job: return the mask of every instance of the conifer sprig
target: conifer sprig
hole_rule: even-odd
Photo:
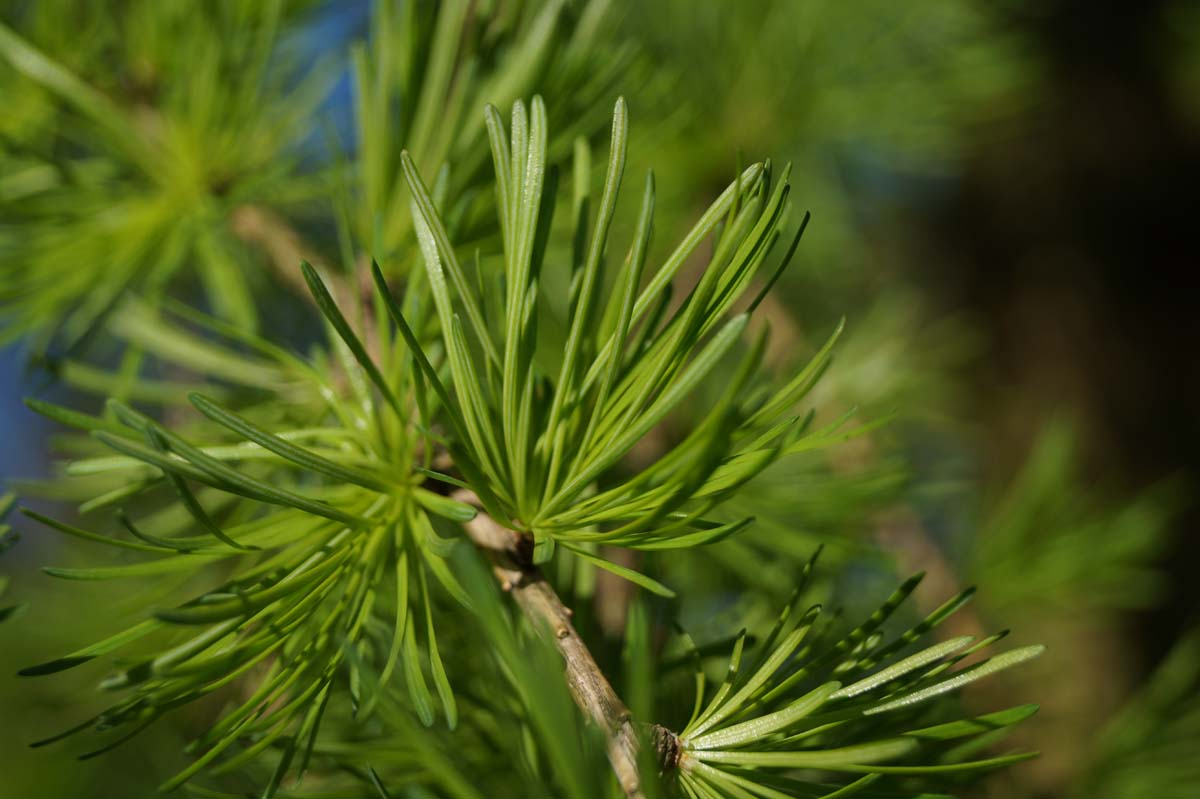
[[[458,524],[473,517],[476,510],[426,487],[433,452],[419,426],[409,427],[416,408],[406,345],[397,337],[383,336],[371,345],[383,367],[377,367],[311,267],[303,269],[330,327],[329,352],[306,362],[254,336],[236,334],[252,351],[235,350],[228,325],[188,312],[187,317],[217,339],[204,339],[182,323],[140,313],[125,317],[124,333],[142,341],[148,350],[195,369],[212,362],[225,387],[260,395],[236,411],[198,391],[187,395],[194,417],[177,432],[115,399],[104,417],[95,417],[31,399],[31,408],[84,431],[116,454],[76,459],[65,476],[88,492],[82,508],[95,517],[116,511],[123,533],[100,532],[25,512],[66,535],[140,554],[137,562],[109,566],[46,569],[55,578],[89,580],[152,578],[191,573],[224,574],[211,588],[172,607],[153,609],[149,618],[114,636],[22,673],[33,676],[62,671],[136,643],[146,652],[106,679],[102,686],[128,695],[90,722],[101,730],[131,726],[134,734],[176,706],[204,697],[233,681],[265,668],[259,687],[191,745],[197,759],[164,787],[176,787],[206,767],[219,774],[236,768],[270,746],[285,745],[292,770],[302,773],[329,696],[347,674],[349,696],[363,720],[370,717],[382,693],[402,677],[412,712],[428,726],[438,713],[454,728],[459,712],[438,647],[434,605],[470,603],[447,559],[457,543],[438,532],[436,518]],[[135,509],[173,499],[174,504],[146,515]],[[377,672],[365,694],[364,667]],[[248,740],[255,742],[231,756],[230,747]]]
[[[956,595],[911,628],[889,637],[881,629],[916,587],[922,575],[907,580],[866,621],[844,634],[818,604],[801,611],[800,601],[813,566],[811,561],[792,600],[759,646],[750,648],[744,631],[736,638],[725,679],[706,704],[703,678],[698,680],[693,715],[678,737],[679,781],[686,795],[697,799],[793,796],[833,797],[857,793],[886,775],[938,775],[995,769],[1036,755],[1026,753],[971,759],[978,745],[994,742],[1004,729],[1035,714],[1037,705],[1024,705],[971,718],[947,721],[929,711],[930,703],[973,682],[1038,656],[1045,647],[1026,645],[955,670],[956,665],[1004,637],[1005,632],[984,637],[957,636],[918,649],[917,644],[970,599],[973,589]],[[797,770],[847,775],[850,783],[836,784],[795,779]],[[945,744],[967,738],[979,740],[948,751]]]
[[[633,242],[615,269],[607,269],[610,227],[623,177],[628,122],[624,101],[616,103],[608,166],[594,221],[576,217],[575,241],[585,243],[569,255],[546,248],[557,181],[546,162],[546,112],[537,97],[529,108],[516,103],[508,132],[494,109],[487,110],[504,253],[503,324],[486,322],[485,299],[467,277],[433,199],[411,160],[401,156],[414,198],[413,211],[450,370],[450,384],[441,390],[453,403],[464,452],[482,482],[470,482],[493,517],[536,540],[535,560],[548,560],[557,541],[591,561],[588,545],[603,543],[645,549],[695,546],[736,533],[751,521],[713,522],[705,516],[733,491],[784,455],[815,449],[845,438],[844,420],[813,430],[810,416],[791,416],[827,365],[840,328],[795,379],[775,391],[763,390],[758,372],[765,337],[761,335],[742,355],[734,354],[757,298],[741,313],[733,313],[784,235],[790,189],[786,167],[777,178],[770,164],[754,164],[737,177],[661,263],[650,264],[649,248],[654,202],[654,176],[648,174]],[[621,475],[616,467],[628,452],[720,366],[732,375],[704,423],[637,476]],[[679,270],[711,236],[714,246],[698,283],[686,292],[674,290]],[[556,309],[546,285],[568,285],[561,346],[546,345],[546,329],[554,326]],[[765,285],[787,266],[805,226],[801,222]],[[586,169],[579,169],[575,197],[590,197]],[[682,296],[674,310],[669,305],[675,292]]]
[[[170,602],[123,631],[23,673],[45,675],[119,652],[126,659],[101,685],[122,695],[108,710],[43,744],[89,728],[122,731],[88,756],[125,742],[171,711],[241,680],[251,688],[190,746],[193,762],[163,787],[176,788],[202,771],[221,774],[273,756],[266,797],[309,767],[330,701],[348,695],[352,729],[393,711],[456,729],[462,704],[487,705],[453,683],[466,669],[442,657],[443,643],[459,621],[480,613],[515,680],[511,638],[463,579],[479,566],[460,545],[478,509],[449,495],[470,496],[511,538],[509,588],[538,586],[543,616],[561,646],[584,647],[563,605],[538,569],[561,543],[573,559],[608,569],[662,595],[672,592],[654,578],[601,557],[597,543],[649,550],[692,548],[736,534],[753,521],[714,522],[709,513],[772,463],[873,429],[845,429],[848,416],[818,428],[801,405],[830,362],[840,326],[804,369],[777,387],[759,371],[766,333],[744,343],[748,319],[795,252],[808,216],[788,235],[789,173],[762,162],[743,169],[680,242],[661,257],[651,247],[655,181],[648,175],[632,242],[620,259],[609,242],[623,177],[628,121],[624,101],[615,104],[606,179],[592,220],[587,143],[576,143],[570,242],[554,235],[558,175],[548,160],[549,123],[545,104],[514,102],[508,129],[490,106],[483,117],[493,156],[500,251],[498,258],[462,258],[436,191],[431,193],[407,152],[400,156],[423,268],[393,289],[379,263],[371,266],[375,292],[359,293],[363,275],[332,288],[307,262],[299,270],[327,335],[307,358],[235,325],[174,305],[157,312],[131,301],[109,328],[141,353],[191,377],[176,383],[138,388],[126,374],[89,373],[90,384],[116,392],[98,417],[31,399],[33,409],[88,433],[58,490],[79,490],[80,512],[118,524],[75,526],[26,510],[30,517],[68,535],[134,558],[114,565],[46,569],[55,578],[85,580],[191,577]],[[952,739],[1024,718],[1023,708],[945,725],[919,716],[928,701],[1038,653],[1021,648],[951,674],[947,669],[1000,637],[945,642],[905,656],[910,646],[968,599],[956,597],[920,624],[885,643],[877,631],[917,583],[909,581],[870,620],[841,638],[818,609],[789,605],[747,669],[740,668],[747,639],[738,638],[727,681],[706,706],[699,690],[693,718],[673,741],[679,784],[690,797],[773,797],[811,787],[774,773],[807,769],[864,774],[855,791],[883,774],[937,773],[1001,765],[1012,759],[908,764],[932,740]],[[636,472],[622,464],[635,445],[704,386],[716,395],[699,425]],[[629,745],[629,716],[606,683],[604,708],[580,703],[609,739],[610,756],[628,796],[643,797]],[[573,720],[526,709],[542,757],[558,762],[558,783],[582,786],[565,764],[589,761],[553,735]],[[586,648],[567,658],[569,683],[595,689],[604,678]],[[156,418],[124,400],[140,392],[172,411]],[[684,291],[681,271],[698,260],[699,278]],[[527,685],[517,685],[520,702],[535,703]]]

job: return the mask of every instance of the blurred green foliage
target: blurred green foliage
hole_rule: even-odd
[[[878,220],[879,209],[856,202],[863,179],[885,185],[901,176],[929,180],[953,174],[961,147],[971,134],[1002,118],[1023,99],[1035,63],[1023,41],[1002,31],[985,5],[963,0],[936,0],[918,5],[873,0],[853,4],[821,1],[747,0],[734,11],[720,4],[667,0],[660,3],[630,5],[625,32],[641,41],[659,68],[676,109],[660,124],[675,135],[673,148],[656,147],[650,156],[657,165],[693,175],[700,187],[718,182],[741,151],[750,160],[768,156],[790,160],[799,176],[798,203],[813,210],[815,223],[800,255],[804,268],[792,280],[788,299],[802,298],[804,320],[819,308],[836,319],[852,296],[859,315],[878,273],[893,270],[884,253],[872,253],[862,228]],[[683,197],[694,196],[690,187],[676,190]]]
[[[1178,799],[1193,796],[1200,781],[1200,767],[1195,756],[1200,744],[1200,633],[1193,631],[1181,639],[1149,678],[1106,723],[1097,735],[1095,745],[1078,781],[1071,788],[1071,796],[1104,799],[1132,799],[1151,796]]]
[[[15,110],[2,123],[4,176],[0,197],[4,213],[0,236],[1,307],[7,318],[3,340],[31,334],[44,347],[53,342],[68,352],[80,345],[132,287],[156,298],[183,269],[199,278],[211,303],[239,325],[255,325],[258,258],[229,230],[229,216],[241,205],[260,202],[279,209],[318,199],[321,185],[303,175],[300,146],[335,76],[330,64],[310,63],[282,42],[306,4],[256,1],[207,4],[136,2],[115,5],[54,0],[16,6],[0,25],[6,103]]]
[[[970,542],[970,563],[965,569],[973,581],[990,586],[986,602],[997,614],[1053,610],[1057,612],[1102,613],[1150,607],[1163,595],[1164,579],[1156,565],[1164,550],[1170,522],[1177,511],[1177,489],[1166,484],[1132,497],[1116,497],[1099,484],[1089,484],[1082,462],[1082,445],[1075,427],[1061,419],[1047,424],[1017,475],[998,498],[992,500]]]

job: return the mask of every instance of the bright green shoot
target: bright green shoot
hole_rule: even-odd
[[[836,622],[814,605],[801,612],[798,603],[812,568],[811,562],[795,595],[761,645],[750,653],[744,630],[736,641],[724,682],[708,702],[704,703],[704,681],[698,680],[694,714],[679,736],[679,780],[686,794],[704,797],[844,796],[865,788],[882,776],[963,773],[993,769],[1033,757],[1036,753],[1021,752],[997,757],[972,758],[970,742],[948,751],[945,745],[967,739],[990,742],[1037,711],[1037,705],[1023,705],[970,718],[945,721],[928,713],[932,701],[995,673],[1041,655],[1044,646],[1018,647],[951,672],[952,667],[998,641],[1004,633],[979,638],[956,636],[914,650],[914,645],[971,599],[971,591],[961,593],[906,630],[888,639],[881,629],[920,582],[920,575],[907,581],[863,624],[839,636]],[[849,783],[829,785],[785,776],[799,768],[848,776]]]
[[[628,115],[623,99],[616,103],[604,182],[593,220],[578,216],[574,252],[546,246],[556,202],[557,176],[547,168],[547,116],[540,97],[529,104],[515,103],[507,130],[495,108],[485,112],[493,157],[499,225],[503,238],[502,319],[487,314],[488,302],[461,262],[431,192],[406,154],[401,158],[413,195],[413,212],[449,366],[449,385],[444,389],[461,424],[462,449],[483,482],[469,481],[487,508],[504,523],[535,538],[537,561],[549,559],[556,541],[581,554],[596,542],[650,550],[699,545],[736,533],[752,520],[718,523],[705,518],[722,500],[781,456],[838,440],[837,425],[813,431],[795,410],[828,363],[837,332],[796,379],[776,391],[757,391],[765,332],[741,348],[750,314],[762,296],[745,301],[787,266],[805,225],[799,225],[771,273],[763,274],[784,232],[789,210],[788,168],[776,177],[769,162],[742,171],[665,258],[650,258],[655,191],[653,175],[647,175],[633,239],[621,256],[609,236],[625,173]],[[632,449],[720,369],[731,375],[704,422],[640,473],[630,475],[619,466]],[[591,194],[587,167],[575,170],[575,207]],[[677,288],[698,257],[703,265],[691,289]],[[549,285],[570,286],[565,302],[549,295]],[[588,164],[587,146],[579,143],[576,158]],[[710,239],[711,254],[699,254]]]

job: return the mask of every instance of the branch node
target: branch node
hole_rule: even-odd
[[[655,723],[651,728],[650,738],[656,752],[659,766],[661,773],[671,773],[679,768],[680,760],[683,750],[679,737],[672,731]]]

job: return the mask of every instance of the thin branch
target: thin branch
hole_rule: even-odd
[[[571,622],[572,614],[531,560],[531,547],[527,539],[500,525],[485,514],[481,513],[464,526],[472,541],[489,555],[496,578],[529,620],[539,629],[549,632],[564,660],[567,684],[576,703],[585,714],[606,735],[608,756],[621,788],[629,799],[644,799],[638,765],[639,732],[628,709],[612,687]],[[656,750],[656,761],[664,768],[673,768],[678,746],[676,735],[654,724],[648,731]],[[470,492],[458,491],[453,496],[461,501],[473,502],[475,498]]]

